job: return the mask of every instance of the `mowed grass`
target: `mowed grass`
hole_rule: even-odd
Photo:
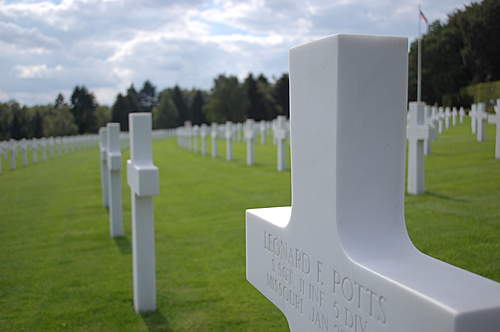
[[[275,169],[275,147],[270,143],[256,146],[256,167],[245,166],[245,145],[235,142],[234,162],[224,161],[225,143],[219,140],[220,158],[214,159],[179,148],[173,139],[154,142],[155,163],[160,169],[161,193],[154,201],[155,210],[158,312],[138,316],[133,312],[132,299],[130,212],[130,194],[123,171],[124,220],[126,236],[117,240],[109,238],[107,214],[101,203],[98,150],[94,149],[67,155],[48,161],[10,171],[4,161],[4,171],[0,178],[0,330],[153,331],[288,331],[287,324],[282,314],[245,280],[245,255],[244,212],[246,208],[289,205],[290,201],[290,172],[277,173]],[[477,143],[471,133],[467,123],[444,132],[433,145],[433,153],[426,158],[426,195],[406,197],[406,220],[412,240],[425,253],[493,279],[500,280],[500,161],[494,160],[494,128],[488,125],[487,142]],[[124,151],[123,162],[128,158],[128,151]]]

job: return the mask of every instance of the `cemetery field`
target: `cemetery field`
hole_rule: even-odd
[[[30,330],[138,331],[288,331],[286,321],[281,313],[245,280],[245,219],[244,210],[248,208],[290,205],[290,171],[279,173],[275,170],[275,147],[269,142],[265,145],[256,144],[255,156],[256,166],[245,166],[245,144],[235,142],[234,162],[224,161],[225,141],[219,140],[219,158],[214,159],[179,148],[173,138],[154,142],[154,160],[160,171],[160,196],[154,197],[156,242],[158,312],[136,316],[132,303],[132,282],[130,216],[130,193],[122,167],[125,237],[116,240],[110,239],[108,217],[101,201],[98,148],[66,155],[47,161],[10,171],[4,160],[0,181],[0,331]],[[406,196],[405,216],[410,235],[417,248],[432,256],[500,282],[500,160],[494,160],[494,127],[488,124],[486,142],[478,143],[470,132],[470,122],[447,130],[433,142],[432,154],[426,158],[426,195]],[[128,150],[122,155],[123,165],[128,157]]]

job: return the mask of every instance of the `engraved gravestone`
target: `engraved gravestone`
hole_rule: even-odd
[[[11,139],[10,142],[10,153],[11,159],[10,157],[11,162],[10,166],[12,171],[16,169],[16,155],[17,143],[15,140]]]
[[[485,140],[485,136],[486,130],[485,121],[487,120],[488,116],[485,110],[485,104],[483,103],[478,103],[476,107],[476,111],[475,116],[477,124],[476,135],[477,133],[476,138],[478,142],[482,142]]]
[[[246,144],[246,153],[247,165],[253,165],[254,163],[254,143],[255,135],[254,120],[252,119],[247,119],[245,123],[244,129],[244,133]]]
[[[438,130],[439,134],[443,134],[444,128],[444,112],[442,107],[439,107],[438,116]]]
[[[198,125],[194,125],[192,129],[193,145],[193,152],[197,153],[198,152],[199,142],[199,127]]]
[[[335,35],[290,50],[290,84],[292,171],[292,207],[246,210],[246,265],[247,279],[284,313],[292,332],[332,331],[339,332],[498,332],[500,325],[500,284],[422,254],[411,243],[404,222],[404,176],[408,45],[406,38],[373,36]]]
[[[107,155],[108,185],[108,196],[109,212],[110,234],[111,237],[118,237],[123,236],[123,216],[122,209],[121,186],[121,161],[120,138],[120,123],[107,123],[107,142],[106,151]]]
[[[451,112],[449,107],[446,107],[445,110],[445,129],[449,129],[450,125],[450,122]]]
[[[217,142],[218,136],[218,124],[216,123],[212,123],[211,128],[211,142],[212,147],[211,154],[212,158],[216,158],[218,154],[218,140]]]
[[[488,116],[488,122],[495,125],[496,134],[495,137],[495,157],[496,159],[500,159],[500,99],[498,99],[495,108],[495,114],[491,115]]]
[[[101,180],[101,184],[102,200],[103,206],[107,208],[109,205],[108,176],[107,151],[107,128],[102,126],[99,130],[99,136],[100,162]]]
[[[471,110],[469,114],[471,118],[471,129],[473,134],[476,134],[477,128],[476,111],[476,104],[472,104],[471,106]]]
[[[159,195],[159,174],[158,169],[152,162],[152,120],[151,113],[134,113],[129,115],[130,131],[130,155],[131,159],[127,161],[127,180],[131,191],[133,268],[134,307],[137,312],[156,311],[156,279],[154,233],[153,204],[153,196]]]
[[[207,153],[207,144],[208,126],[204,123],[203,123],[200,128],[201,144],[201,153],[202,155],[206,155]]]
[[[429,126],[425,123],[424,114],[424,104],[421,102],[412,102],[410,105],[410,120],[407,127],[407,137],[409,146],[408,151],[408,174],[407,179],[408,193],[416,195],[424,193],[424,184],[425,180],[424,171],[424,155],[425,141],[430,139],[430,133]]]
[[[281,172],[285,170],[286,166],[286,161],[285,142],[287,135],[287,121],[285,116],[279,115],[276,120],[274,131],[275,140],[277,147],[277,170]]]
[[[225,129],[226,147],[226,160],[230,161],[233,160],[233,137],[234,133],[233,126],[232,122],[227,121],[225,125]]]
[[[267,124],[263,119],[259,124],[260,134],[261,144],[266,144],[267,133]]]

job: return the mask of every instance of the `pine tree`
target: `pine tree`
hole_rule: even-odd
[[[202,91],[198,90],[196,90],[193,100],[191,104],[191,109],[190,114],[191,112],[193,124],[195,124],[199,125],[203,123],[206,123],[206,118],[203,109],[203,107],[205,103],[203,96]]]

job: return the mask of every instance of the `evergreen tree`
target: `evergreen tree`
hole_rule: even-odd
[[[141,112],[151,112],[153,108],[157,103],[157,99],[156,88],[148,79],[144,83],[142,88],[139,93],[139,108]]]
[[[195,124],[199,125],[206,122],[205,113],[204,115],[203,107],[205,102],[203,96],[202,91],[198,90],[196,90],[193,100],[191,104],[191,109],[190,113],[192,117],[193,124]]]
[[[128,113],[134,113],[139,112],[141,111],[140,104],[139,95],[135,88],[133,84],[131,84],[131,85],[127,90],[126,99],[127,109]]]
[[[189,110],[184,96],[182,91],[178,85],[175,85],[175,86],[172,92],[172,100],[178,112],[178,124],[179,126],[183,125],[185,121],[189,120],[191,121],[192,119],[189,113]]]
[[[120,93],[117,96],[116,100],[112,107],[111,112],[111,121],[113,122],[120,123],[120,129],[123,131],[129,131],[128,123],[129,109],[127,103],[127,98]]]
[[[274,83],[273,96],[276,102],[278,107],[278,114],[285,115],[289,117],[290,112],[289,107],[289,77],[287,73],[285,73]]]
[[[87,90],[83,85],[82,87],[76,86],[71,96],[71,106],[70,110],[73,115],[75,119],[76,124],[78,128],[78,133],[81,134],[95,132],[97,128],[96,127],[97,122],[96,119],[96,112],[97,104],[94,95]]]
[[[65,105],[65,103],[64,96],[60,93],[59,93],[56,98],[55,103],[55,108],[59,108]]]
[[[163,91],[160,95],[160,101],[158,105],[153,108],[153,125],[155,129],[160,129],[173,128],[177,127],[179,122],[178,117],[178,112],[176,107],[168,91]]]

